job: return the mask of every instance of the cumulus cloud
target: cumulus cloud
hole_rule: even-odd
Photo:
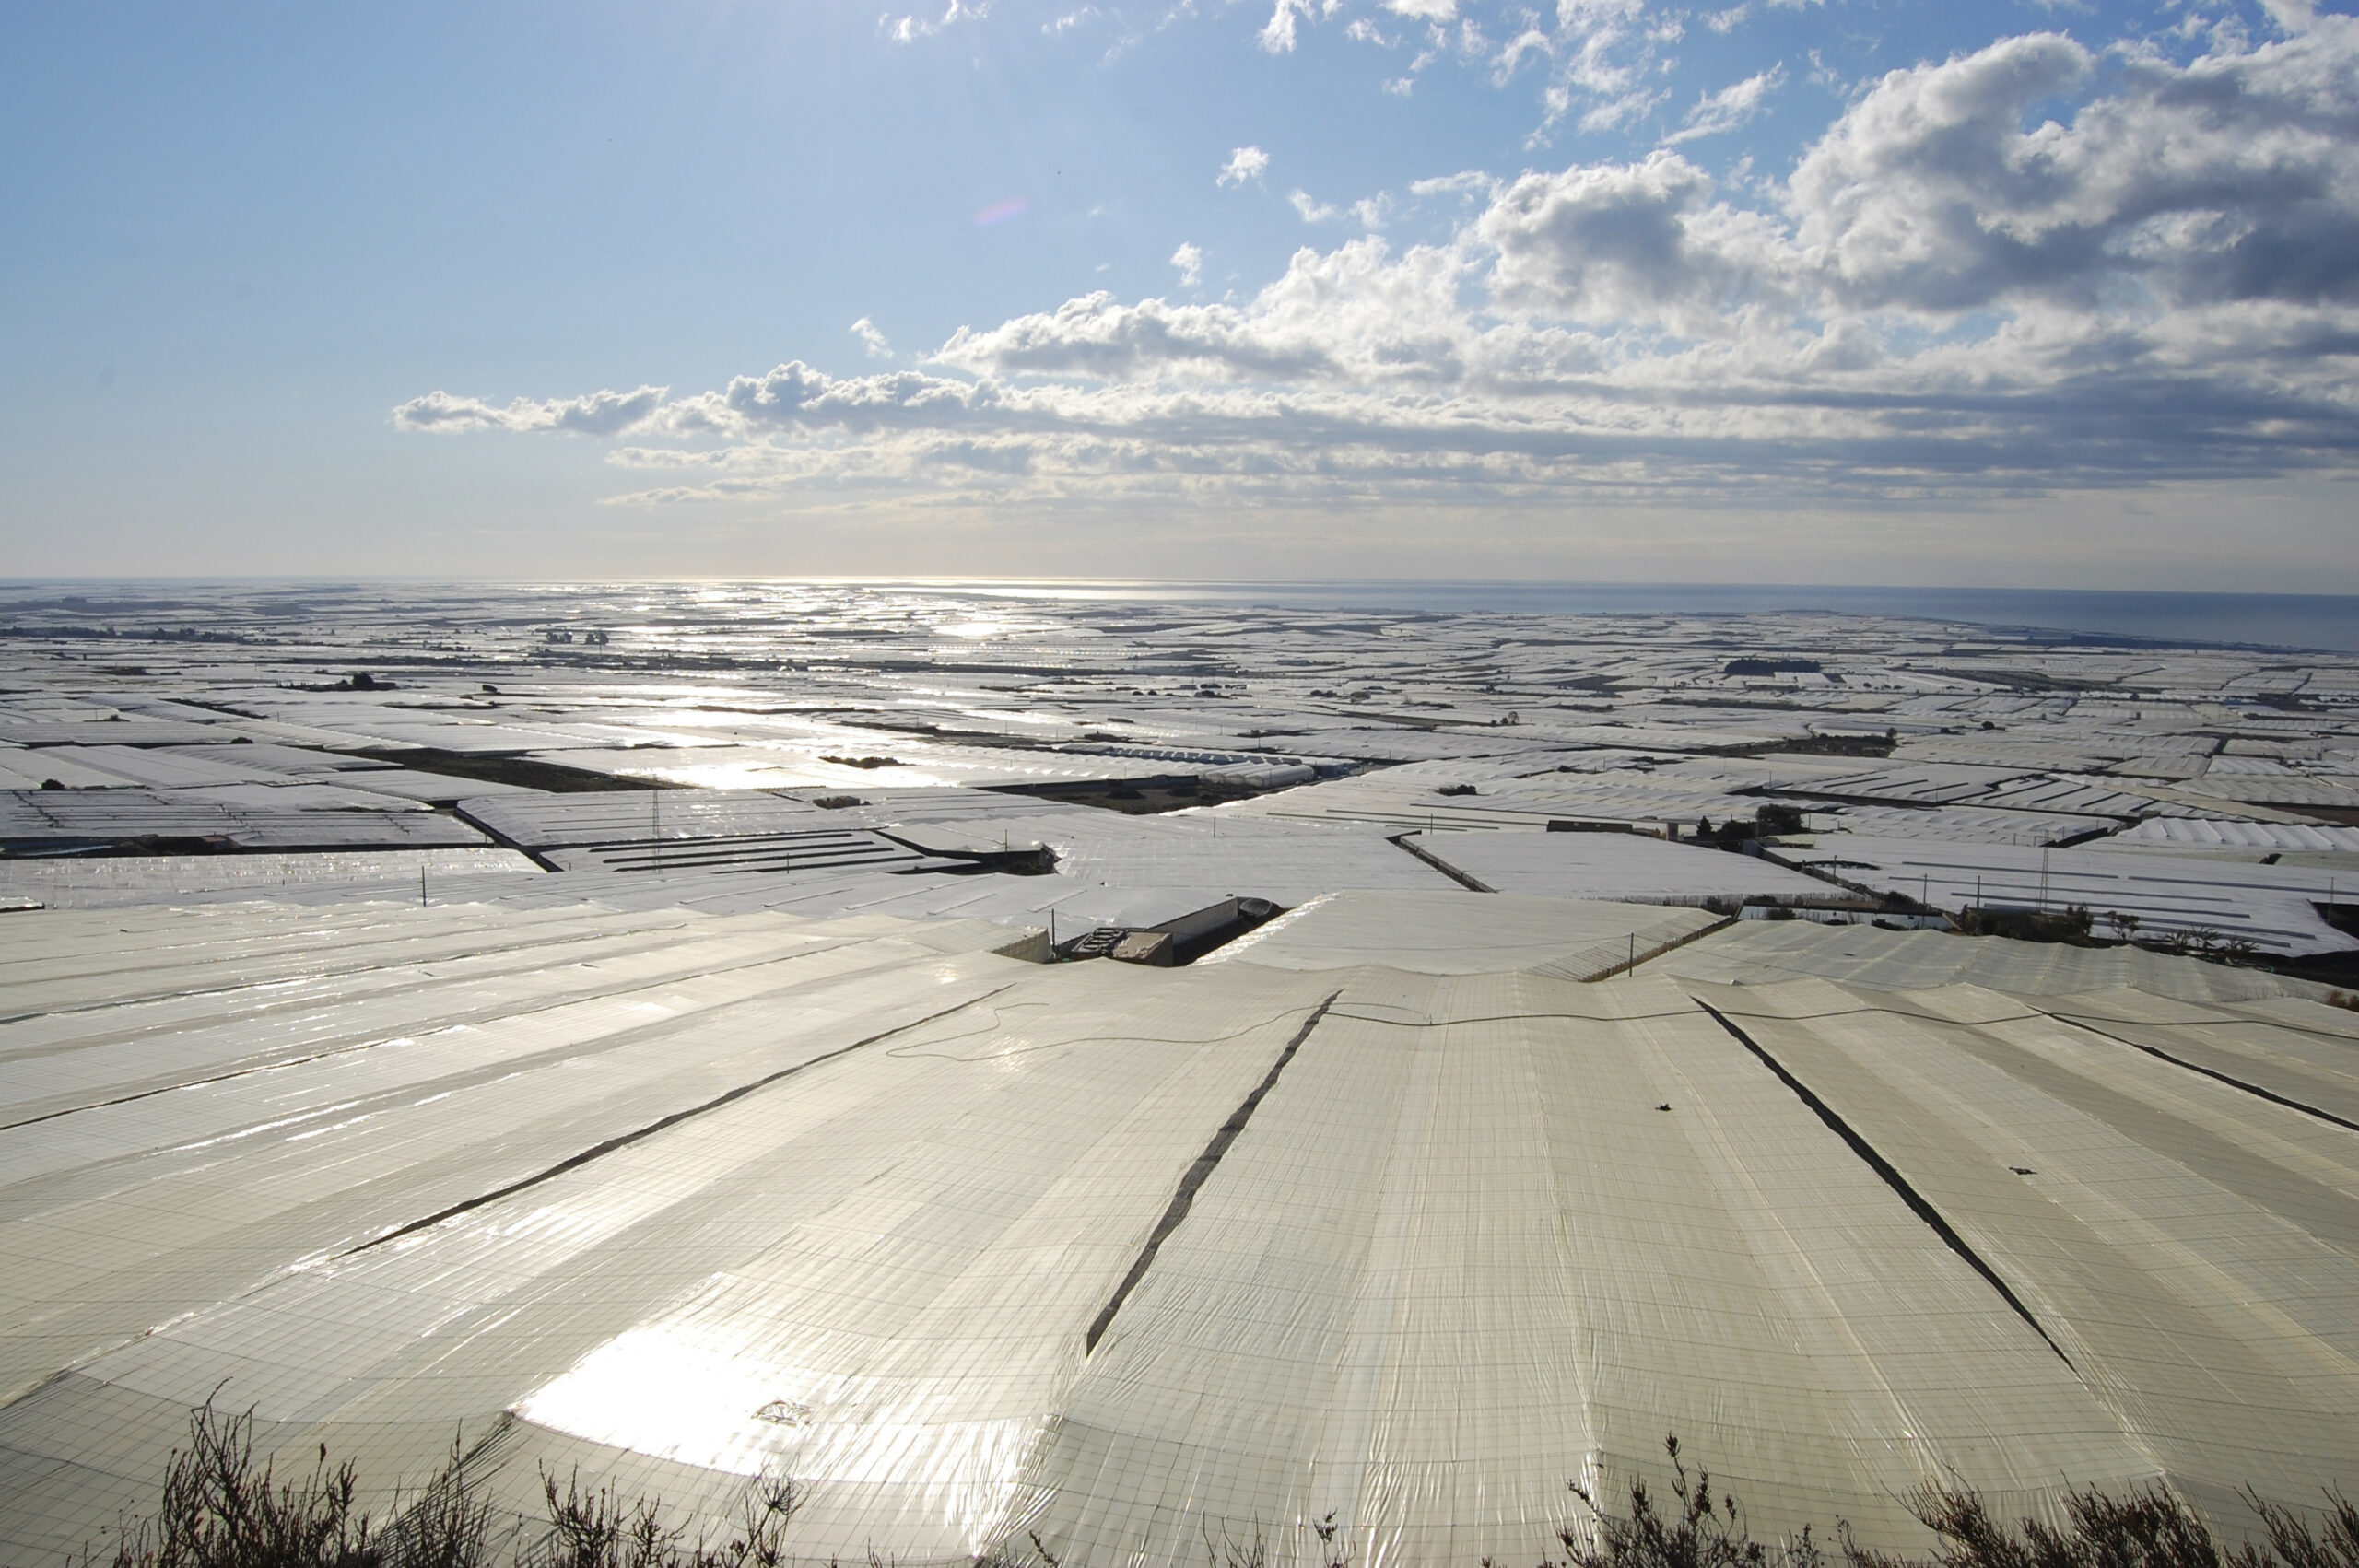
[[[2096,60],[2077,41],[2052,32],[2007,40],[1971,55],[1885,76],[1805,155],[1789,183],[1795,228],[1848,303],[1949,311],[2036,298],[2093,310],[2129,293],[2154,310],[2232,299],[2350,300],[2359,289],[2359,256],[2352,226],[2359,208],[2359,20],[2328,16],[2293,37],[2254,48],[2216,52],[2182,67],[2133,54],[2118,87],[2067,123],[2022,127],[2031,107],[2087,82]]]
[[[851,324],[849,331],[861,340],[869,357],[875,358],[891,358],[893,351],[889,340],[869,317],[862,317]]]
[[[2127,48],[2112,67],[2064,35],[2036,32],[1869,82],[1781,181],[1727,188],[1672,146],[1631,161],[1575,161],[1504,181],[1473,170],[1410,187],[1443,237],[1400,248],[1377,236],[1296,251],[1282,274],[1249,297],[1201,303],[1097,294],[955,333],[921,369],[840,377],[800,361],[677,400],[658,389],[502,404],[437,392],[394,411],[402,429],[629,435],[610,461],[664,479],[638,500],[721,499],[843,486],[968,496],[1531,499],[1590,494],[1913,497],[2359,467],[2359,21],[2319,15],[2261,42],[2220,39],[2185,64]],[[1699,104],[1691,124],[1759,102],[1775,73]],[[1171,262],[1192,288],[1203,258],[1189,244]],[[1337,211],[1303,195],[1297,210],[1320,219]]]
[[[1738,324],[1742,307],[1780,291],[1792,263],[1791,247],[1772,219],[1715,200],[1710,177],[1676,153],[1659,150],[1638,164],[1579,167],[1554,175],[1528,174],[1502,190],[1473,230],[1498,253],[1491,283],[1495,298],[1510,307],[1591,322],[1666,322],[1696,336]]]
[[[1216,178],[1216,185],[1223,188],[1261,179],[1270,164],[1270,156],[1256,146],[1236,147]]]
[[[1170,264],[1178,270],[1183,287],[1192,289],[1201,285],[1203,256],[1202,250],[1192,243],[1182,242],[1175,251],[1170,258]]]

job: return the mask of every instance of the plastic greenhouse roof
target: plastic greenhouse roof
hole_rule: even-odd
[[[1197,1562],[1206,1540],[1265,1541],[1274,1562],[1309,1562],[1331,1510],[1358,1562],[1421,1564],[1546,1548],[1567,1513],[1567,1478],[1611,1488],[1658,1467],[1665,1430],[1744,1498],[1755,1534],[1848,1516],[1865,1542],[1922,1544],[1900,1501],[1921,1481],[1963,1479],[2004,1513],[2055,1517],[2068,1488],[2165,1479],[2234,1527],[2239,1480],[2292,1503],[2359,1469],[2359,1367],[2347,1356],[2359,1294],[2359,1167],[2350,1014],[2291,995],[2190,1004],[2145,989],[2057,997],[1943,982],[1899,992],[1813,978],[1730,987],[1681,977],[1699,955],[1796,940],[1777,927],[1726,931],[1595,985],[1532,971],[1423,975],[1381,965],[1027,964],[1003,926],[646,909],[351,907],[16,913],[0,965],[0,1561],[53,1562],[138,1504],[206,1395],[254,1410],[264,1452],[352,1456],[380,1493],[433,1472],[457,1430],[499,1504],[536,1515],[539,1474],[569,1470],[717,1518],[765,1462],[805,1481],[794,1555],[946,1563],[1039,1538],[1066,1561]],[[1575,935],[1603,907],[1458,893],[1413,910],[1446,947],[1440,904]],[[1386,899],[1370,892],[1300,911],[1262,946]]]

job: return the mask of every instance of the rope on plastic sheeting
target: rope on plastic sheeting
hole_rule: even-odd
[[[533,1175],[388,1231],[340,1255],[349,1257],[431,1226],[546,1181],[680,1123],[722,1107],[757,1091],[813,1068],[1003,994],[1012,986],[1003,988],[853,1042],[740,1085],[701,1104],[675,1112],[633,1130],[604,1140]]]
[[[2078,1375],[2073,1362],[1997,1272],[1909,1182],[1860,1133],[1777,1059],[1719,1011],[1699,1000],[1697,1004],[1779,1079],[1860,1157],[1946,1245],[1989,1283],[2004,1301]]]
[[[1147,1272],[1163,1241],[1184,1221],[1196,1195],[1298,1049],[1343,992],[1339,989],[1320,1002],[1286,1044],[1266,1076],[1216,1131],[1205,1149],[1183,1174],[1173,1198],[1123,1280],[1094,1320],[1086,1336],[1085,1353],[1091,1353],[1129,1294]]]

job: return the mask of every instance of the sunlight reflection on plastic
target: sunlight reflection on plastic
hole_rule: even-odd
[[[780,1371],[727,1351],[687,1343],[659,1326],[629,1330],[590,1352],[569,1371],[515,1406],[517,1415],[556,1430],[669,1459],[745,1474],[757,1473],[764,1458],[793,1441],[809,1419],[784,1424],[767,1413],[776,1404],[811,1410],[808,1400],[776,1397],[767,1403],[750,1392],[772,1393]]]
[[[577,1437],[708,1469],[750,1476],[780,1462],[802,1478],[853,1487],[914,1486],[920,1511],[970,1552],[980,1550],[995,1530],[1039,1429],[1034,1418],[951,1419],[945,1389],[918,1387],[892,1398],[873,1380],[797,1369],[749,1352],[741,1335],[721,1334],[678,1319],[628,1330],[592,1351],[571,1368],[512,1408],[525,1421]]]

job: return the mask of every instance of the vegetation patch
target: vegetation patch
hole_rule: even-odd
[[[506,1516],[488,1501],[456,1447],[442,1470],[379,1521],[358,1509],[359,1480],[351,1462],[333,1463],[323,1444],[307,1472],[287,1480],[253,1455],[253,1413],[227,1414],[209,1402],[192,1410],[187,1443],[171,1455],[156,1514],[123,1522],[111,1554],[86,1551],[79,1568],[773,1568],[795,1559],[791,1527],[804,1496],[795,1481],[769,1472],[749,1481],[722,1529],[695,1533],[668,1516],[662,1503],[542,1470],[540,1517]],[[1773,1541],[1755,1538],[1737,1497],[1715,1489],[1708,1469],[1690,1471],[1676,1437],[1666,1438],[1671,1495],[1662,1500],[1639,1478],[1616,1500],[1568,1482],[1574,1510],[1537,1555],[1537,1568],[1830,1568],[1830,1559],[1847,1568],[2359,1568],[2359,1508],[2336,1492],[2308,1514],[2242,1492],[2262,1526],[2262,1539],[2230,1544],[2180,1498],[2157,1485],[2117,1496],[2088,1489],[2065,1498],[2067,1524],[2001,1520],[1976,1492],[1955,1485],[1920,1488],[1907,1504],[1937,1541],[1930,1556],[1913,1557],[1860,1545],[1844,1520],[1823,1540],[1812,1527]],[[1088,1568],[1083,1560],[1036,1533],[978,1562],[978,1568]],[[1268,1568],[1273,1552],[1265,1534],[1205,1541],[1206,1568]],[[1352,1568],[1348,1534],[1332,1514],[1302,1523],[1316,1538],[1325,1568]]]

